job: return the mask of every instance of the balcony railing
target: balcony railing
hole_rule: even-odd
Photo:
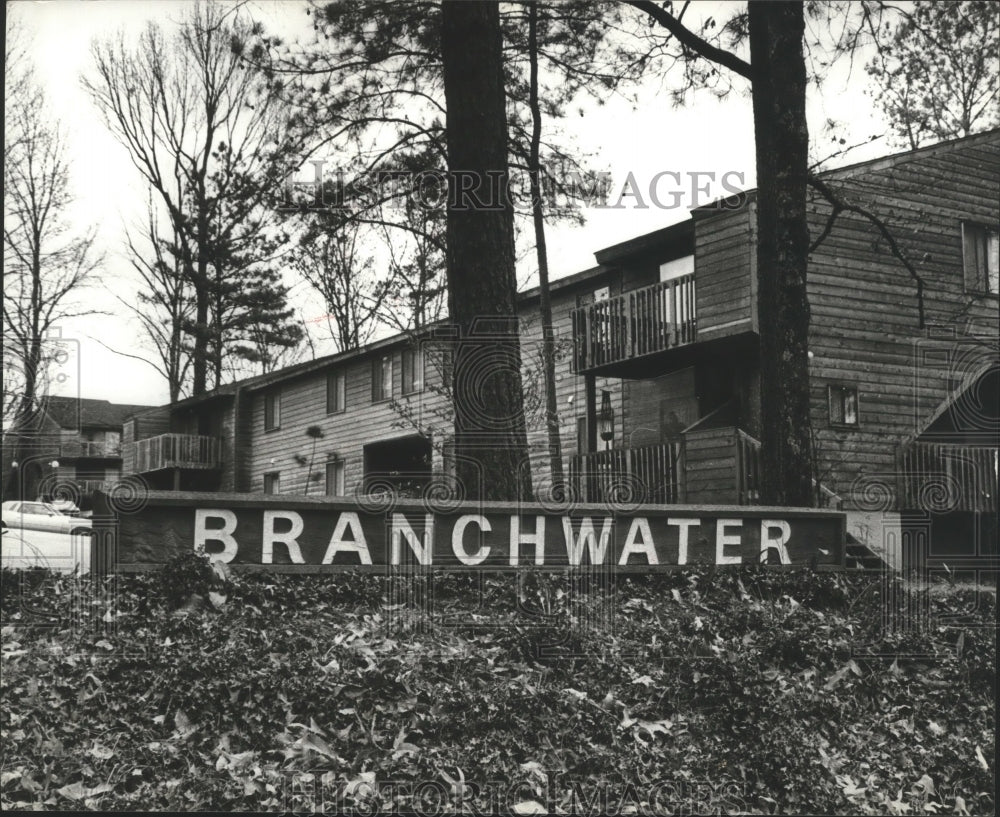
[[[212,469],[220,467],[220,441],[217,437],[168,433],[150,438],[140,439],[135,442],[135,472],[144,473],[169,468],[202,469]]]
[[[60,447],[60,456],[67,457],[108,458],[116,458],[121,456],[121,447],[120,442],[104,441],[85,441],[75,440],[62,443]]]
[[[740,429],[736,429],[737,499],[739,505],[753,505],[760,503],[761,442]]]
[[[910,444],[900,453],[899,486],[900,507],[906,509],[920,509],[939,512],[958,511],[970,511],[997,512],[998,452],[997,447],[983,447],[918,441]]]
[[[615,449],[573,456],[570,462],[570,480],[580,502],[613,502],[626,504],[641,503],[672,504],[682,501],[683,445],[680,441],[636,448]]]
[[[573,371],[582,371],[663,351],[696,341],[696,323],[695,276],[691,274],[632,291],[576,309],[572,314],[574,341]]]

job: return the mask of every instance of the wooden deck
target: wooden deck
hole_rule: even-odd
[[[209,470],[221,467],[220,440],[216,437],[169,433],[134,441],[135,469],[136,473],[146,473],[169,468]]]
[[[573,372],[582,372],[610,364],[626,361],[693,343],[696,337],[695,275],[688,275],[626,292],[621,295],[575,309],[572,314],[574,343]]]
[[[600,502],[674,504],[682,502],[683,444],[678,442],[632,448],[611,449],[594,453],[572,456],[569,469],[570,482],[574,489],[577,500],[584,502]]]
[[[603,502],[672,504],[691,502],[750,505],[759,504],[760,490],[760,443],[742,431],[729,427],[698,435],[696,439],[640,447],[615,449],[575,456],[570,460],[569,475],[578,499],[585,502]]]

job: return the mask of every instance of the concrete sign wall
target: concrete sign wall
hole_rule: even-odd
[[[431,505],[417,500],[398,500],[381,506],[375,497],[356,501],[209,493],[151,492],[142,508],[114,515],[100,499],[94,527],[105,559],[112,558],[118,570],[146,570],[201,545],[209,556],[236,566],[287,572],[317,572],[348,569],[382,570],[392,566],[420,566],[445,569],[538,569],[598,565],[621,571],[662,570],[688,564],[735,565],[765,561],[771,564],[806,565],[837,569],[844,565],[845,514],[826,510],[721,506],[643,506],[625,511],[601,505],[576,505],[563,509],[528,503],[469,502]]]

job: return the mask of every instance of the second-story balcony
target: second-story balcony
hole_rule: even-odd
[[[694,273],[631,291],[575,309],[572,314],[574,342],[573,368],[574,372],[586,372],[659,353],[695,342],[697,329]]]
[[[64,442],[60,445],[60,456],[80,458],[119,458],[121,454],[120,442],[115,440],[101,441],[72,440]]]
[[[221,447],[219,438],[208,436],[169,433],[134,441],[134,468],[136,473],[146,473],[171,468],[209,470],[221,467]]]

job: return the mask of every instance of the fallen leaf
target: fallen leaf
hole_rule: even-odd
[[[989,765],[984,756],[982,752],[980,747],[977,745],[975,749],[976,756],[979,763],[984,770],[989,771]]]
[[[344,794],[356,798],[370,796],[375,793],[375,772],[362,772],[356,777],[345,784],[344,790]]]

